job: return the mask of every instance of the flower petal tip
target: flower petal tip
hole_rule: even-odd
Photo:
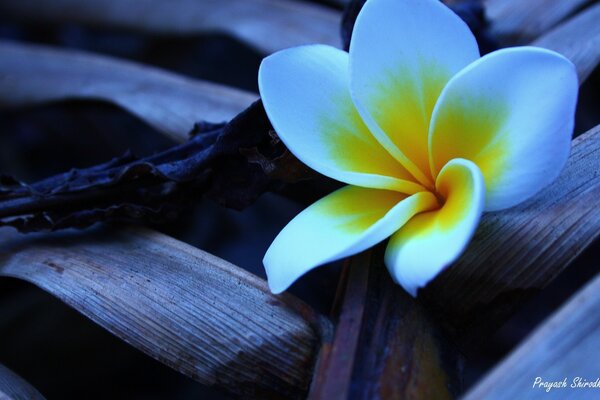
[[[410,279],[407,279],[406,275],[401,272],[401,263],[398,262],[396,255],[389,245],[384,256],[384,262],[394,282],[400,286],[410,295],[414,298],[417,298],[419,290],[424,288],[442,272],[452,264],[450,262],[437,267],[436,272],[428,277],[421,277],[418,281]]]
[[[277,295],[281,294],[282,293],[287,290],[288,287],[282,287],[276,286],[270,283],[270,281],[268,281],[269,288],[272,294]]]
[[[263,264],[267,277],[267,283],[272,294],[280,294],[289,288],[293,284],[294,280],[290,280],[283,272],[284,271],[276,267],[284,260],[279,260],[274,256],[273,243],[267,251],[263,259]]]
[[[473,162],[462,159],[453,159],[443,167],[436,181],[436,191],[444,200],[443,206],[436,210],[418,214],[392,236],[385,253],[385,263],[393,279],[415,298],[419,289],[425,286],[460,257],[466,248],[475,231],[482,213],[485,197],[485,186],[481,172]]]

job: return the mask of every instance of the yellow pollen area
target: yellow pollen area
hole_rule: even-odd
[[[327,133],[324,139],[328,155],[339,166],[350,171],[388,176],[406,180],[414,181],[413,176],[386,151],[373,136],[365,124],[349,98],[343,98],[333,99],[343,111],[345,118],[322,115],[318,123],[323,127],[323,132]]]
[[[505,161],[503,157],[509,153],[507,147],[508,143],[504,138],[503,131],[508,114],[507,106],[500,101],[487,99],[483,96],[480,98],[468,98],[445,103],[436,116],[436,126],[431,138],[431,162],[434,175],[450,160],[456,158],[464,158],[472,161],[480,168],[487,186],[489,187],[501,172]]]
[[[404,200],[411,202],[404,209],[404,214],[398,214],[409,218],[420,212],[437,209],[439,205],[435,197],[428,192],[422,192],[416,195],[407,195],[394,191],[362,188],[355,186],[347,186],[328,196],[316,204],[313,210],[327,219],[336,221],[336,229],[351,235],[363,233],[384,217],[394,207]],[[408,196],[412,198],[407,200]]]
[[[325,214],[328,218],[332,217],[339,221],[338,226],[341,229],[349,233],[357,233],[365,231],[383,217],[392,208],[401,201],[407,198],[407,195],[394,191],[369,189],[353,186],[348,186],[327,197],[328,201],[317,203],[315,211]]]
[[[448,230],[453,228],[465,218],[471,210],[473,206],[473,194],[475,190],[475,183],[470,171],[465,167],[457,165],[451,165],[443,171],[438,178],[436,185],[437,192],[445,201],[442,206],[437,212],[437,223],[440,230]]]
[[[401,236],[405,237],[435,234],[454,229],[466,218],[475,205],[475,183],[468,167],[460,163],[448,165],[440,174],[441,169],[453,158],[463,158],[473,161],[482,170],[484,177],[493,176],[501,165],[506,145],[502,139],[502,130],[508,114],[500,102],[490,102],[483,97],[467,99],[447,105],[439,113],[431,155],[428,134],[432,111],[449,76],[433,65],[424,63],[417,79],[410,71],[395,71],[374,88],[374,95],[370,112],[381,128],[404,155],[433,182],[427,189],[433,196],[424,197],[418,211],[427,210],[416,215],[401,229]],[[347,118],[322,116],[320,122],[327,133],[325,141],[329,156],[340,166],[351,171],[383,175],[420,183],[372,135],[349,98],[336,99]],[[337,228],[351,235],[363,232],[375,224],[408,195],[394,191],[347,186],[315,205],[315,211],[337,221]]]
[[[400,235],[394,240],[404,240],[401,238],[414,238],[442,234],[457,228],[461,222],[465,220],[469,213],[473,208],[475,199],[473,194],[475,190],[473,178],[469,170],[463,166],[457,165],[452,165],[445,169],[443,175],[439,176],[436,182],[436,187],[435,194],[438,200],[438,208],[431,211],[421,213],[413,217],[405,226],[401,228]]]
[[[386,72],[380,83],[373,88],[371,112],[375,120],[399,150],[433,183],[434,181],[430,170],[428,148],[428,134],[431,115],[440,93],[451,76],[444,69],[434,64],[423,61],[417,71],[408,69],[391,71]]]
[[[435,190],[421,193],[414,203],[407,209],[407,213],[422,213],[415,215],[401,231],[408,230],[416,235],[424,235],[433,231],[438,232],[454,229],[466,218],[474,206],[474,200],[475,182],[470,170],[462,164],[451,164],[446,167],[438,177]],[[314,210],[318,214],[322,214],[324,218],[336,221],[336,229],[351,234],[363,233],[386,215],[391,209],[410,196],[395,191],[365,188],[354,186],[348,186],[328,196],[316,204]]]

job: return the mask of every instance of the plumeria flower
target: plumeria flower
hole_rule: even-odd
[[[310,168],[348,185],[321,199],[294,218],[275,239],[264,258],[270,289],[279,294],[310,269],[360,252],[390,237],[384,261],[394,280],[413,295],[460,256],[473,235],[483,211],[499,210],[514,206],[533,196],[557,177],[568,158],[578,86],[574,64],[555,52],[533,47],[508,48],[480,57],[475,39],[465,23],[438,0],[368,0],[357,19],[349,53],[323,45],[302,46],[274,53],[262,62],[259,73],[260,93],[270,121],[289,150]]]

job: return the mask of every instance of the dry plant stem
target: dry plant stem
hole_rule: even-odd
[[[156,129],[177,141],[185,141],[194,123],[200,121],[223,122],[228,121],[251,104],[258,96],[250,93],[212,83],[187,78],[152,67],[78,51],[57,49],[51,47],[0,41],[0,107],[17,107],[46,102],[73,98],[82,99],[102,99],[118,105],[137,116]],[[95,2],[82,2],[89,5]]]
[[[548,394],[540,387],[532,388],[537,376],[547,381],[562,381],[566,376],[568,387],[579,376],[593,382],[600,374],[600,359],[597,352],[600,347],[600,295],[600,274],[595,279],[578,292],[558,311],[548,319],[515,350],[465,396],[463,400],[488,399],[506,400],[526,397],[573,398],[596,398],[597,388],[579,389],[567,387],[554,389]]]
[[[572,262],[590,243],[600,235],[600,208],[598,204],[600,193],[600,125],[572,141],[572,151],[566,169],[554,183],[526,203],[511,209],[484,215],[477,231],[467,250],[457,263],[443,272],[419,295],[436,314],[464,349],[472,348],[494,330],[522,304],[550,282]]]
[[[392,281],[382,262],[382,246],[350,258],[347,264],[347,282],[339,286],[345,291],[340,297],[341,301],[335,335],[332,341],[322,346],[318,365],[311,388],[309,399],[419,399],[430,398],[440,399],[451,398],[458,390],[458,373],[459,357],[448,344],[444,343],[423,309],[411,297]]]
[[[38,391],[22,378],[0,363],[0,400],[43,400],[45,399]]]
[[[142,159],[127,155],[103,164],[59,174],[31,184],[20,183],[9,177],[0,176],[0,226],[11,226],[22,232],[57,230],[73,227],[82,228],[97,222],[116,219],[139,220],[157,223],[167,221],[181,214],[186,205],[205,195],[228,207],[242,209],[251,204],[265,191],[290,191],[294,184],[302,180],[309,193],[330,192],[327,188],[328,184],[338,185],[319,176],[298,161],[272,133],[272,129],[261,102],[257,101],[226,124],[199,124],[193,137],[187,142]],[[287,193],[294,197],[302,193]]]
[[[268,53],[294,46],[311,43],[319,43],[340,46],[339,29],[340,13],[322,6],[305,2],[290,0],[102,0],[89,1],[69,0],[24,0],[16,2],[12,0],[0,0],[0,14],[31,22],[76,23],[99,26],[107,28],[123,28],[164,35],[190,35],[209,32],[222,32],[237,38],[253,46],[264,53]]]
[[[141,159],[126,155],[103,164],[84,169],[74,170],[47,178],[34,184],[5,188],[0,193],[0,219],[22,215],[50,212],[55,209],[63,213],[70,209],[74,211],[107,203],[111,205],[126,201],[133,203],[137,190],[149,188],[170,182],[182,184],[186,182],[201,181],[203,176],[200,172],[208,166],[218,154],[213,150],[223,132],[222,128],[213,131],[199,134],[187,142],[157,154]]]
[[[571,19],[563,23],[534,41],[532,45],[543,47],[556,51],[564,55],[572,61],[576,66],[580,81],[583,82],[594,70],[600,62],[600,3],[598,3],[586,9]]]
[[[321,333],[329,324],[303,303],[289,295],[274,296],[270,293],[264,281],[218,258],[158,233],[139,229],[75,232],[56,235],[37,235],[23,236],[7,230],[0,230],[0,275],[19,278],[30,282],[54,295],[123,340],[163,363],[201,382],[247,398],[275,396],[290,398],[302,397],[307,389]]]
[[[529,42],[545,32],[572,14],[579,8],[590,2],[590,0],[529,0],[525,1],[519,0],[484,0],[487,16],[490,21],[492,34],[511,44]]]

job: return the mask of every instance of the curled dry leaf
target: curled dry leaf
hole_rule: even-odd
[[[491,32],[496,36],[509,43],[526,43],[543,34],[585,5],[590,0],[565,0],[561,1],[547,0],[530,0],[526,1],[516,0],[483,0],[487,15],[491,22]]]
[[[336,46],[340,44],[338,28],[340,15],[337,11],[315,4],[290,0],[153,0],[99,0],[82,2],[77,0],[56,0],[49,2],[42,0],[26,0],[17,2],[9,0],[0,0],[0,14],[33,22],[72,22],[114,28],[124,28],[164,35],[190,35],[208,32],[224,32],[249,44],[263,52],[269,53],[288,47],[310,43],[324,43]]]
[[[44,102],[68,99],[101,99],[116,104],[140,118],[157,130],[179,142],[184,141],[195,122],[202,120],[213,122],[228,121],[251,104],[258,96],[250,93],[216,84],[187,78],[152,67],[108,57],[70,50],[56,49],[52,47],[0,41],[0,107],[20,107]]]
[[[487,399],[499,400],[517,398],[527,391],[537,391],[544,396],[548,395],[541,383],[555,380],[560,381],[567,376],[567,388],[555,388],[549,395],[562,396],[567,390],[576,397],[585,398],[598,389],[593,387],[571,386],[596,381],[600,368],[600,359],[596,356],[600,343],[600,315],[597,311],[600,306],[600,276],[598,276],[577,293],[562,307],[545,322],[502,362],[498,365],[465,396],[464,400]],[[497,387],[504,387],[503,391],[498,391]],[[531,386],[539,379],[536,386]]]
[[[600,19],[600,2],[590,7],[541,36],[537,40],[533,42],[533,45],[547,48],[558,52],[564,55],[568,58],[575,64],[579,78],[582,83],[594,70],[600,62],[600,25],[598,22]]]
[[[29,281],[57,297],[126,342],[170,367],[207,385],[214,386],[245,398],[300,398],[307,391],[318,344],[322,335],[328,335],[329,322],[315,313],[311,308],[290,295],[276,296],[270,294],[264,281],[247,272],[209,254],[161,234],[139,229],[116,230],[106,229],[100,231],[68,232],[51,235],[19,235],[9,230],[0,230],[0,276],[9,276]]]
[[[44,396],[38,392],[38,391],[22,378],[0,363],[0,399],[7,400],[45,400]]]

